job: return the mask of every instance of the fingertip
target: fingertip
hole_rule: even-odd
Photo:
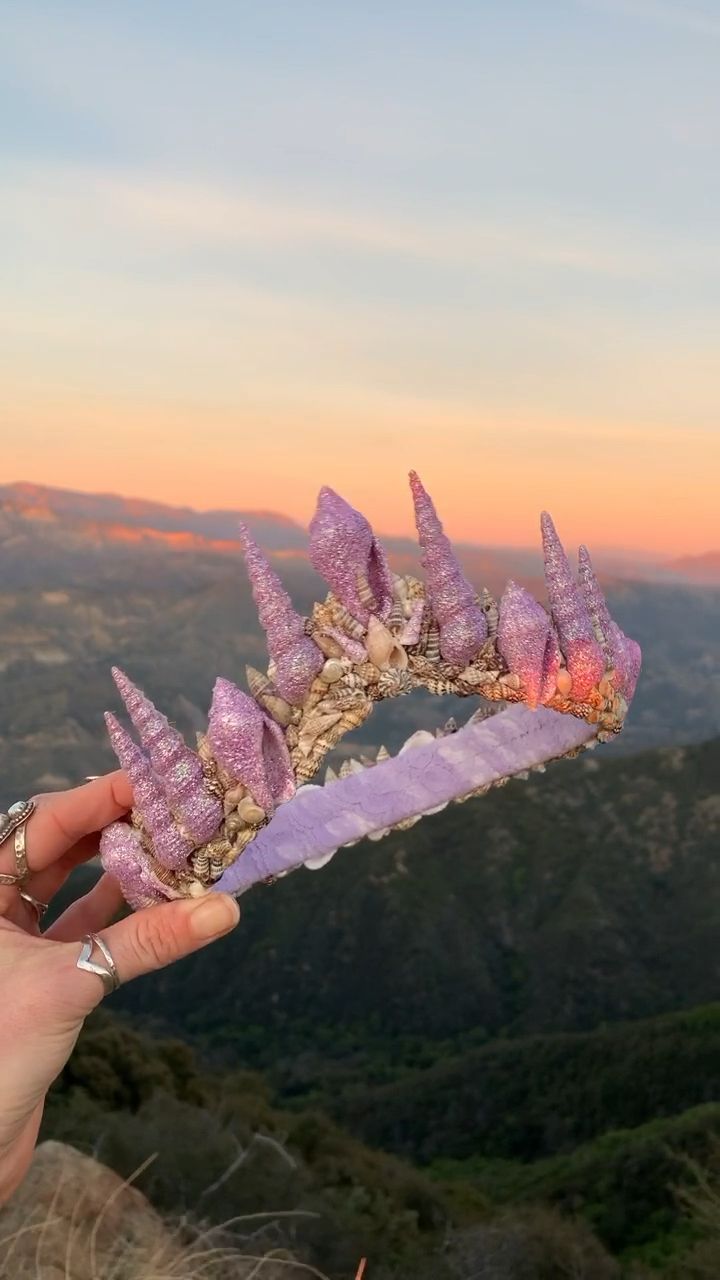
[[[228,894],[210,893],[190,903],[189,929],[194,938],[204,941],[221,936],[231,931],[239,923],[240,911],[237,901]]]

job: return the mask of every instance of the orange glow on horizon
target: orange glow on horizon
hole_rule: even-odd
[[[450,535],[459,541],[490,545],[537,545],[539,511],[550,509],[566,543],[648,552],[663,557],[704,553],[720,546],[720,526],[715,512],[720,453],[717,437],[709,434],[690,440],[667,428],[643,432],[611,424],[504,420],[487,422],[454,406],[355,404],[349,409],[324,405],[318,412],[298,406],[209,407],[127,403],[67,395],[52,400],[16,396],[10,414],[12,449],[2,451],[2,482],[25,481],[88,492],[108,493],[199,509],[272,510],[307,525],[319,486],[327,482],[363,510],[380,533],[403,536],[414,532],[406,475],[411,466],[417,468],[433,496]]]

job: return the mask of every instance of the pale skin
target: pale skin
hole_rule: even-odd
[[[122,983],[170,964],[230,931],[240,919],[236,901],[227,895],[215,894],[153,906],[111,924],[124,900],[114,879],[104,874],[86,896],[74,902],[50,928],[41,933],[35,910],[20,897],[17,887],[0,885],[0,1204],[6,1201],[25,1176],[33,1154],[48,1089],[69,1058],[84,1021],[105,995],[101,978],[76,968],[84,934],[98,933],[109,948]],[[36,797],[37,808],[26,824],[26,847],[30,878],[23,888],[40,902],[49,903],[74,867],[96,856],[100,829],[128,813],[133,795],[125,775],[118,771],[69,791]],[[12,837],[0,847],[0,873],[13,874],[15,869]],[[103,960],[95,950],[93,961]]]

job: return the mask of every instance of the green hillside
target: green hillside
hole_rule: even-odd
[[[559,1034],[498,1041],[419,1070],[399,1072],[393,1083],[373,1088],[356,1076],[343,1080],[338,1071],[327,1082],[322,1101],[346,1124],[372,1144],[424,1163],[445,1156],[464,1158],[481,1151],[485,1157],[530,1160],[566,1152],[610,1130],[634,1128],[720,1099],[720,1003],[677,1014],[611,1026],[586,1034]]]
[[[657,750],[629,758],[614,757],[609,747],[439,814],[378,844],[366,843],[341,852],[321,873],[299,872],[273,886],[257,888],[244,898],[242,926],[232,937],[149,980],[142,980],[119,993],[117,1005],[202,1041],[219,1056],[225,1050],[274,1072],[289,1091],[309,1091],[329,1061],[354,1059],[361,1072],[372,1059],[421,1065],[500,1035],[591,1029],[605,1022],[642,1017],[713,1001],[720,990],[719,739],[703,745]]]

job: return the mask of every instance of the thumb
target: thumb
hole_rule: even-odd
[[[197,899],[182,899],[143,909],[102,930],[102,939],[113,958],[121,984],[163,967],[192,953],[232,930],[239,922],[240,912],[237,902],[229,895],[210,892]],[[101,980],[95,975],[75,969],[77,989],[82,991],[89,1011],[103,996]],[[96,951],[92,957],[95,962],[104,964],[103,958]],[[78,944],[72,944],[73,957],[77,958]]]

